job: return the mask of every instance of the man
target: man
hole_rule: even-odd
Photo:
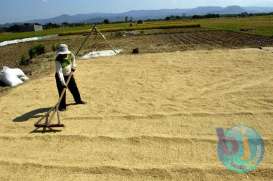
[[[55,75],[57,87],[59,95],[60,97],[62,92],[62,91],[67,88],[69,89],[72,94],[76,104],[86,104],[86,102],[82,101],[77,85],[74,78],[73,74],[76,70],[76,62],[75,57],[73,53],[69,51],[68,46],[65,44],[60,44],[57,50],[56,63],[56,73]],[[60,103],[59,110],[60,111],[65,111],[66,109],[66,93],[65,93]],[[67,86],[66,83],[71,73],[72,73],[72,76],[70,81]]]

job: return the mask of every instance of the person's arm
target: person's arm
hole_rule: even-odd
[[[72,53],[71,52],[72,60],[72,70],[75,71],[76,69],[76,58],[74,54]]]
[[[62,68],[61,64],[57,61],[56,62],[56,72],[63,86],[67,86],[66,85],[64,77],[62,70]]]

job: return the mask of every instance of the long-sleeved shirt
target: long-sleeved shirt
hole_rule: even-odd
[[[74,54],[72,53],[70,54],[68,54],[66,58],[60,59],[57,57],[55,63],[56,61],[56,72],[58,75],[62,84],[62,85],[66,85],[66,83],[64,77],[65,76],[69,76],[72,70],[72,68],[75,69],[76,67],[76,59]]]

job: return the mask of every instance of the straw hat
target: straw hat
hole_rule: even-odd
[[[57,49],[57,55],[70,54],[71,52],[70,50],[69,52],[68,46],[65,44],[60,44]]]

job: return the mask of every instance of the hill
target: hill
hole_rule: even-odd
[[[125,17],[129,17],[135,20],[143,19],[141,20],[152,19],[159,19],[164,18],[167,16],[173,15],[182,16],[203,15],[211,13],[224,14],[239,14],[243,12],[255,13],[259,13],[263,12],[265,13],[269,12],[273,12],[273,8],[267,7],[250,7],[230,6],[226,7],[210,6],[200,7],[189,9],[172,9],[150,10],[135,10],[122,13],[93,13],[85,14],[67,15],[63,15],[52,18],[44,19],[38,19],[27,21],[29,23],[38,23],[43,24],[50,23],[55,23],[59,24],[64,22],[73,23],[88,23],[101,22],[105,19],[109,19],[111,21],[124,21]]]

